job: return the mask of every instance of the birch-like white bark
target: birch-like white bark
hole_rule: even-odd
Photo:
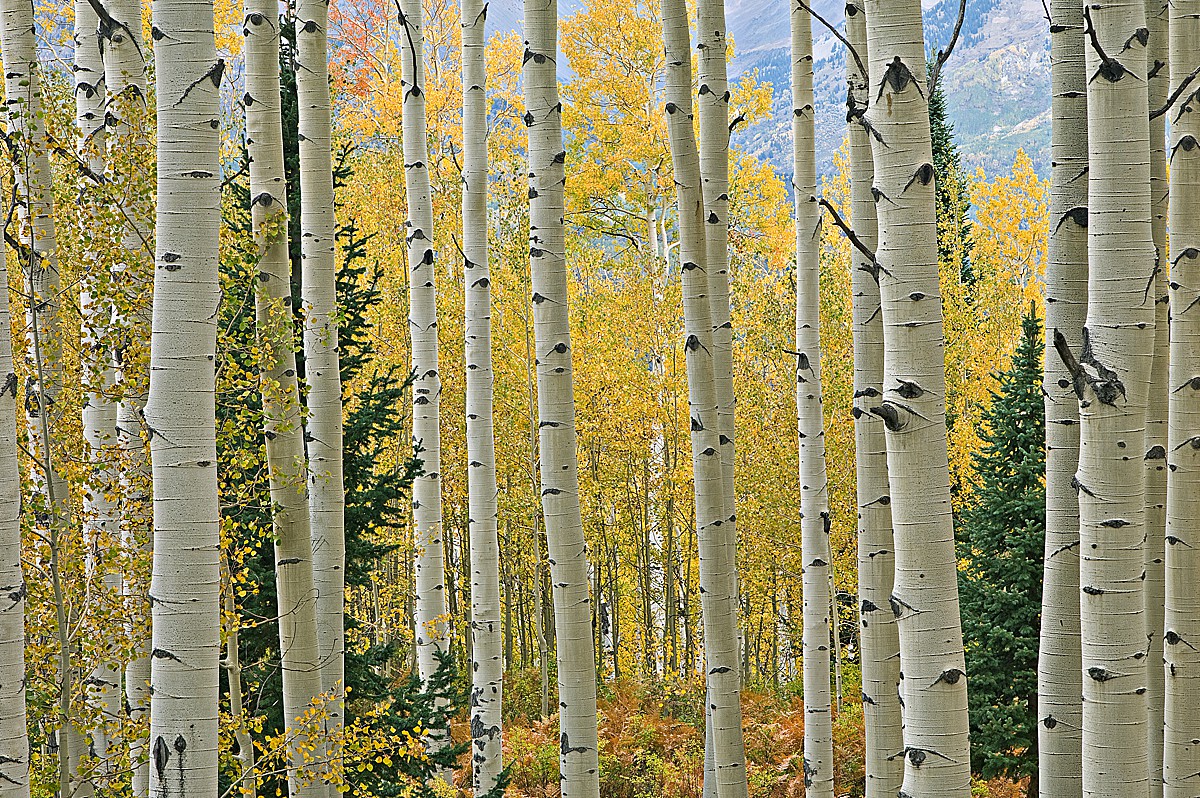
[[[493,381],[487,201],[488,185],[486,65],[486,26],[487,4],[482,0],[462,0],[463,184],[463,241],[464,269],[468,514],[471,560],[471,625],[473,659],[471,703],[472,765],[474,794],[480,798],[496,788],[503,766],[502,743],[502,704],[504,663],[501,642],[500,558],[497,522],[498,505],[493,417]]]
[[[411,366],[416,375],[413,384],[413,443],[424,466],[413,485],[416,611],[418,669],[422,680],[428,680],[438,668],[438,655],[447,649],[448,641],[440,465],[440,403],[441,387],[438,365],[436,274],[426,126],[423,19],[422,0],[402,0],[400,7],[404,31],[402,53],[404,171],[408,214],[406,229],[409,275],[409,335],[411,342]]]
[[[313,783],[310,760],[323,758],[326,746],[304,716],[322,692],[318,651],[313,566],[301,408],[296,369],[288,231],[286,182],[279,73],[280,36],[277,0],[245,0],[243,26],[246,68],[244,101],[253,233],[257,249],[256,338],[261,354],[260,374],[266,454],[271,501],[285,730],[287,734],[289,795],[301,798],[325,794],[325,786]]]
[[[216,315],[219,302],[218,251],[220,221],[219,86],[225,65],[216,55],[213,0],[155,0],[153,7],[158,138],[156,246],[149,394],[145,409],[154,484],[154,552],[150,592],[152,622],[149,794],[155,798],[210,798],[217,793],[220,581],[215,426]]]
[[[1052,153],[1050,229],[1046,281],[1046,344],[1043,389],[1046,424],[1046,528],[1038,677],[1038,723],[1039,787],[1041,798],[1080,798],[1082,789],[1081,755],[1082,729],[1079,598],[1079,504],[1074,485],[1079,456],[1079,407],[1071,376],[1054,348],[1055,335],[1061,335],[1073,350],[1080,348],[1087,305],[1087,116],[1084,62],[1083,5],[1073,0],[1054,0],[1051,4]]]
[[[593,641],[585,538],[580,512],[564,218],[565,157],[556,70],[558,50],[557,0],[524,0],[525,38],[523,73],[526,115],[530,221],[529,247],[533,306],[542,507],[545,521],[551,574],[558,667],[561,789],[563,798],[599,798],[599,780],[595,650]]]
[[[793,155],[793,197],[795,212],[796,274],[796,391],[799,456],[803,621],[802,649],[804,697],[804,792],[811,798],[833,798],[833,743],[830,683],[831,570],[830,521],[823,410],[820,321],[820,286],[821,208],[818,203],[815,147],[812,16],[804,0],[792,0],[790,12]]]
[[[892,530],[884,422],[869,412],[883,393],[883,329],[876,262],[854,247],[851,273],[856,481],[860,633],[865,749],[866,798],[893,798],[901,787],[904,760],[894,754],[903,749],[902,716],[899,695],[899,641],[895,617],[888,604],[894,581],[895,558]],[[851,55],[847,60],[851,217],[857,237],[873,253],[877,243],[876,211],[872,194],[874,169],[869,134],[862,120],[871,99],[868,77]],[[866,11],[862,0],[851,0],[846,7],[846,36],[865,65],[869,54],[866,29]]]
[[[1080,451],[1077,478],[1080,518],[1080,553],[1081,667],[1083,687],[1082,790],[1085,798],[1113,798],[1148,792],[1146,638],[1144,621],[1146,508],[1146,420],[1155,337],[1154,272],[1156,268],[1151,216],[1148,98],[1145,3],[1141,0],[1114,0],[1085,7],[1089,163],[1088,224],[1088,306],[1082,344],[1072,369],[1080,404]]]
[[[317,592],[317,629],[322,692],[335,696],[328,706],[330,733],[336,735],[344,719],[344,565],[345,561],[342,423],[342,391],[339,360],[336,297],[335,219],[331,140],[331,111],[328,63],[328,3],[323,0],[298,0],[296,10],[298,119],[301,199],[302,302],[304,314],[305,378],[308,386],[306,432],[314,581]]]
[[[1200,363],[1200,116],[1196,114],[1194,96],[1187,99],[1167,115],[1170,121],[1170,344],[1169,411],[1165,567],[1164,795],[1168,798],[1190,798],[1200,792],[1200,745],[1196,741],[1196,726],[1200,713],[1200,553]],[[1173,91],[1183,83],[1200,62],[1200,0],[1173,0],[1170,6],[1170,77]]]
[[[928,92],[920,0],[866,0],[871,105],[865,116],[876,133],[870,138],[874,157],[874,193],[878,224],[878,259],[884,348],[883,394],[868,410],[884,421],[896,564],[891,604],[899,635],[905,769],[901,793],[924,798],[966,798],[971,788],[965,665],[957,594],[957,570],[950,499],[945,420],[944,342],[937,255],[934,172],[928,113]]]

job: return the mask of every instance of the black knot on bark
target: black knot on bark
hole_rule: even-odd
[[[879,611],[879,607],[868,599],[863,599],[861,603],[861,613],[865,614],[867,613]]]
[[[700,342],[697,336],[693,334],[687,336],[685,347],[688,351],[697,351],[700,347]]]
[[[522,118],[524,123],[527,128],[533,126],[535,120],[531,112],[526,112]]]
[[[664,107],[667,114],[673,114],[677,112],[680,108],[673,102],[667,102]]]
[[[897,392],[901,397],[909,400],[917,398],[923,395],[924,391],[919,385],[914,382],[901,380]]]
[[[905,422],[901,418],[899,412],[895,407],[889,404],[869,408],[869,412],[882,420],[889,431],[898,432],[905,426]]]
[[[1047,715],[1042,721],[1043,726],[1048,729],[1054,729],[1058,724],[1057,720],[1051,715]]]
[[[567,350],[567,345],[563,342],[559,342],[554,346],[553,351],[559,354],[564,354]]]
[[[1089,667],[1087,671],[1089,677],[1095,681],[1100,682],[1105,682],[1114,678],[1114,674],[1111,673],[1103,667],[1099,666]]]
[[[961,669],[952,668],[942,672],[934,683],[935,684],[942,682],[952,685],[957,684],[965,674]]]
[[[159,736],[155,741],[153,748],[153,757],[156,770],[161,778],[164,772],[170,756],[169,748],[162,736]]]
[[[1086,585],[1081,588],[1085,594],[1097,596],[1102,595],[1105,593],[1104,589],[1090,585]]]
[[[1183,639],[1173,630],[1168,630],[1164,636],[1164,642],[1169,645],[1176,645]]]

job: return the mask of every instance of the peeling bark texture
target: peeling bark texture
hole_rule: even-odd
[[[935,198],[920,0],[866,0],[871,105],[865,116],[877,135],[871,137],[879,244],[877,252],[884,340],[884,390],[868,411],[884,420],[896,564],[893,591],[888,601],[897,621],[900,647],[901,693],[904,718],[904,775],[901,794],[926,798],[967,798],[971,789],[965,668],[957,588],[957,570],[950,500],[945,421],[944,344],[937,257]]]
[[[677,196],[681,268],[686,338],[684,346],[688,387],[697,538],[699,550],[702,620],[705,634],[706,710],[706,793],[732,795],[738,784],[727,780],[740,772],[744,791],[744,751],[741,734],[740,677],[738,673],[736,615],[728,610],[736,605],[729,593],[732,586],[726,571],[728,508],[722,455],[711,293],[713,282],[709,263],[700,157],[693,131],[692,76],[689,29],[685,4],[680,0],[664,0],[662,7],[664,42],[667,59],[665,111]],[[716,640],[733,640],[733,645],[707,645]],[[724,768],[710,768],[712,761],[726,764]]]
[[[1155,333],[1145,440],[1146,497],[1145,590],[1144,600],[1147,647],[1147,693],[1149,798],[1163,798],[1164,698],[1164,672],[1159,666],[1164,656],[1164,605],[1165,511],[1167,484],[1166,462],[1168,395],[1169,344],[1168,338],[1167,233],[1168,194],[1164,115],[1149,121],[1151,219],[1154,248],[1154,270],[1150,292],[1154,305]],[[1171,80],[1168,65],[1168,0],[1146,0],[1148,111],[1152,112],[1165,105]]]
[[[472,764],[474,794],[481,798],[496,788],[503,768],[502,735],[502,703],[504,663],[501,644],[500,558],[497,523],[498,506],[493,417],[493,382],[487,204],[486,1],[462,0],[463,180],[463,237],[465,304],[466,409],[472,614],[471,625],[473,661],[471,702]]]
[[[526,111],[530,227],[529,244],[533,310],[542,501],[551,572],[558,669],[560,736],[560,773],[563,798],[599,798],[596,674],[585,539],[580,512],[564,222],[565,155],[562,138],[561,109],[557,84],[557,0],[524,0],[525,38],[523,77]]]
[[[344,721],[344,626],[345,564],[342,402],[336,300],[335,210],[332,169],[331,122],[327,40],[328,4],[325,0],[298,0],[296,9],[298,121],[301,201],[302,301],[305,322],[303,339],[307,388],[306,450],[309,473],[309,499],[314,581],[317,592],[317,630],[322,692],[334,696],[327,706],[329,733],[336,734]]]
[[[1200,582],[1200,536],[1200,438],[1196,437],[1200,424],[1200,207],[1200,116],[1197,112],[1197,97],[1193,90],[1167,115],[1170,120],[1170,354],[1165,567],[1164,795],[1168,798],[1191,798],[1200,791],[1200,744],[1196,744],[1196,724],[1200,714]],[[1170,75],[1173,90],[1179,87],[1200,61],[1200,0],[1173,0],[1170,7]]]
[[[883,332],[878,274],[874,261],[854,247],[851,273],[857,516],[858,520],[858,575],[860,610],[860,634],[865,745],[866,798],[894,798],[903,779],[903,759],[893,755],[903,748],[901,707],[899,697],[900,662],[897,623],[888,603],[893,588],[895,563],[884,425],[870,410],[883,392]],[[870,105],[869,79],[852,56],[847,61],[851,212],[855,234],[872,253],[877,243],[876,210],[871,192],[874,171],[869,133],[860,119]],[[851,0],[846,6],[846,33],[849,42],[866,64],[868,53],[864,0]]]
[[[113,397],[117,373],[111,349],[111,308],[98,293],[106,289],[98,277],[102,264],[92,251],[87,253],[89,262],[80,286],[81,329],[80,333],[81,363],[85,394],[82,416],[82,431],[88,461],[82,493],[82,525],[87,554],[86,569],[91,580],[103,584],[106,595],[119,597],[123,582],[115,555],[119,521],[116,491],[118,476],[114,454],[117,440],[117,404]],[[99,17],[87,0],[76,0],[74,7],[74,70],[77,138],[76,153],[94,176],[105,174],[105,75]],[[88,697],[99,712],[100,722],[90,730],[90,750],[106,771],[111,771],[106,726],[120,722],[122,711],[121,668],[111,645],[106,652],[103,647],[87,679]],[[95,792],[89,783],[76,786],[76,798],[86,798]],[[80,177],[81,204],[91,178]]]
[[[1086,78],[1084,68],[1083,5],[1075,0],[1054,0],[1050,6],[1052,101],[1052,184],[1045,309],[1047,330],[1043,390],[1046,419],[1046,529],[1038,675],[1038,785],[1042,798],[1080,798],[1082,791],[1081,755],[1082,727],[1079,595],[1079,502],[1073,485],[1079,457],[1079,406],[1070,372],[1054,349],[1054,338],[1060,335],[1073,350],[1079,351],[1087,306],[1087,225],[1088,175]]]
[[[98,27],[104,54],[106,144],[109,164],[108,179],[118,183],[132,179],[129,169],[113,169],[113,161],[148,147],[146,101],[147,72],[141,22],[141,6],[139,0],[109,0],[103,5],[109,17]],[[119,447],[123,503],[119,510],[120,535],[127,551],[151,547],[150,478],[143,411],[146,399],[147,382],[144,369],[126,369],[120,358],[113,357],[119,394],[116,412],[116,434]],[[143,729],[149,707],[150,647],[149,611],[143,579],[127,561],[123,578],[127,629],[138,653],[126,663],[123,678],[127,712],[138,730]],[[122,235],[124,262],[114,274],[114,287],[130,298],[147,294],[154,253],[148,247],[153,238],[149,206],[129,203],[120,210],[125,223]],[[132,798],[145,798],[148,794],[149,769],[145,735],[135,733],[129,737]],[[148,309],[123,317],[114,312],[111,323],[121,334],[120,342],[148,340],[151,316]]]
[[[729,245],[729,87],[727,75],[727,36],[724,0],[699,0],[697,8],[699,155],[701,171],[713,347],[713,361],[717,408],[717,427],[722,464],[725,519],[718,530],[723,540],[710,565],[711,578],[705,590],[712,589],[716,613],[729,616],[719,621],[719,628],[733,631],[704,639],[709,669],[728,667],[715,682],[709,680],[708,706],[720,702],[737,708],[737,713],[712,718],[713,734],[706,738],[705,795],[723,798],[744,798],[748,793],[740,708],[741,673],[738,652],[738,592],[736,558],[737,533],[734,478],[735,444],[732,325],[730,304]],[[736,691],[732,697],[711,695],[713,689]],[[716,792],[709,792],[715,778]]]
[[[413,444],[424,465],[413,486],[413,509],[415,540],[415,588],[418,667],[422,681],[430,678],[438,667],[438,655],[448,648],[440,466],[440,434],[439,427],[441,386],[438,368],[435,268],[433,242],[433,216],[428,168],[425,109],[424,46],[421,0],[402,0],[400,7],[406,47],[401,55],[403,78],[403,141],[405,182],[408,211],[406,226],[409,273],[409,331],[412,344],[413,394]]]
[[[1089,294],[1083,341],[1077,355],[1060,345],[1080,400],[1080,450],[1077,480],[1080,517],[1081,668],[1083,687],[1082,790],[1085,798],[1111,798],[1147,793],[1147,640],[1144,622],[1146,509],[1146,423],[1155,340],[1154,243],[1152,235],[1145,0],[1113,0],[1089,5],[1085,9],[1089,163],[1088,228]]]
[[[225,63],[218,59],[214,38],[214,8],[211,0],[154,0],[153,23],[159,34],[155,43],[158,149],[156,256],[149,395],[144,417],[151,432],[150,450],[154,485],[153,517],[155,545],[150,593],[152,612],[150,767],[150,795],[154,798],[209,798],[217,793],[219,666],[219,544],[215,430],[215,379],[216,313],[220,297],[218,281],[218,247],[220,219],[219,84]]]
[[[0,352],[0,589],[5,595],[0,607],[0,798],[29,798],[29,740],[27,736],[25,674],[25,610],[27,594],[21,559],[22,490],[18,454],[19,445],[16,373],[12,351],[10,303],[11,292],[7,292],[0,306]],[[0,257],[0,286],[8,286],[7,260]]]
[[[799,452],[803,612],[804,777],[805,793],[810,798],[834,798],[832,717],[830,683],[830,636],[832,557],[829,535],[830,522],[823,411],[820,322],[820,251],[821,209],[816,196],[817,178],[815,154],[812,17],[803,0],[792,0],[790,17],[792,70],[793,186],[796,232],[796,391]]]
[[[324,794],[323,785],[311,785],[311,776],[304,773],[312,758],[323,759],[325,745],[301,719],[322,692],[318,651],[313,566],[300,396],[297,378],[291,290],[291,262],[288,252],[287,204],[279,75],[280,38],[277,0],[246,0],[244,5],[246,142],[248,151],[252,223],[258,258],[255,292],[257,342],[260,350],[260,379],[264,424],[264,435],[272,513],[284,721],[288,740],[288,794],[300,798]]]

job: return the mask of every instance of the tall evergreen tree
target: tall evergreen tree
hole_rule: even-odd
[[[986,778],[1001,775],[1017,778],[1033,775],[1028,794],[1037,795],[1037,666],[1045,525],[1045,462],[1041,322],[1032,312],[1024,318],[1021,341],[984,417],[983,446],[972,459],[977,493],[961,517],[958,532],[960,568],[960,596],[968,675],[973,769]]]
[[[945,95],[940,85],[936,85],[930,96],[929,114],[936,192],[936,209],[939,261],[944,264],[956,258],[961,258],[960,273],[964,282],[973,282],[973,274],[970,264],[970,223],[969,218],[970,200],[967,177],[964,172],[961,156],[954,138],[954,127],[947,115]]]

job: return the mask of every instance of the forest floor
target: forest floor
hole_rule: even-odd
[[[598,694],[601,779],[602,798],[701,798],[703,763],[703,683],[699,680],[623,680],[602,683]],[[769,685],[742,691],[743,720],[751,798],[799,798],[804,795],[803,752],[804,712],[799,687]],[[557,716],[540,719],[540,690],[537,670],[508,674],[505,685],[505,760],[510,762],[511,781],[506,798],[559,798],[558,767],[559,744]],[[839,798],[862,798],[864,779],[864,743],[862,711],[857,684],[845,680],[841,709],[834,715],[835,793]],[[972,798],[1024,798],[1026,782],[996,779],[973,782]],[[458,774],[459,785],[469,784],[469,765]],[[467,736],[466,720],[455,729],[455,738]]]

